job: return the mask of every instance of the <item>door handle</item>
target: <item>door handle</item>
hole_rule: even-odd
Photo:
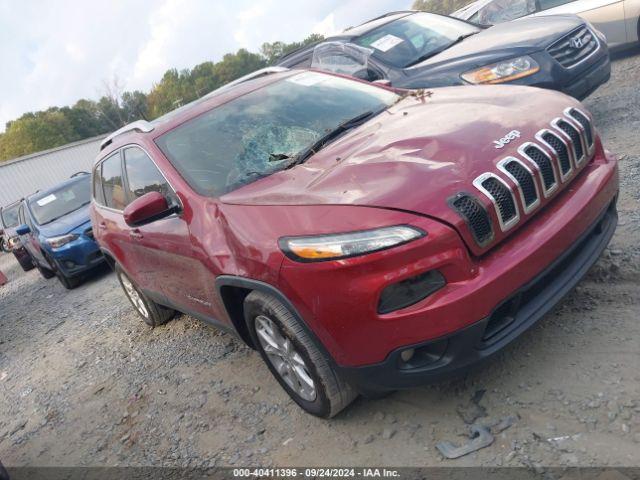
[[[99,229],[103,230],[106,229],[106,223],[102,222],[100,222],[98,226],[99,228]]]
[[[131,230],[129,234],[132,239],[141,239],[143,238],[143,234],[137,229],[133,229],[135,230]]]

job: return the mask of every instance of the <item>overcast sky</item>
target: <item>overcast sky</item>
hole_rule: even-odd
[[[167,69],[191,67],[206,60],[217,61],[226,53],[243,47],[256,52],[264,42],[301,40],[312,32],[330,34],[390,10],[408,8],[412,2],[408,0],[183,0],[110,0],[106,2],[63,0],[0,0],[0,131],[4,131],[6,121],[17,118],[25,112],[72,104],[79,98],[98,98],[103,92],[103,83],[116,75],[126,90],[140,89],[147,92]]]

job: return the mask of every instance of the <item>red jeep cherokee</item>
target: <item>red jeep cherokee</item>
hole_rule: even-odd
[[[180,311],[237,333],[248,345],[257,349],[280,384],[302,408],[316,415],[330,418],[350,403],[358,393],[373,396],[387,391],[419,385],[460,371],[506,346],[548,312],[585,274],[611,239],[616,226],[617,166],[614,157],[605,151],[588,112],[578,102],[560,93],[520,87],[453,87],[409,94],[316,71],[288,71],[261,75],[219,90],[152,123],[138,122],[108,137],[95,166],[92,215],[97,239],[133,305],[148,324],[158,326]]]

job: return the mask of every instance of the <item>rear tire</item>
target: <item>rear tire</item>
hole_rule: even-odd
[[[140,317],[151,327],[156,327],[166,323],[174,317],[176,313],[175,310],[167,308],[158,304],[145,295],[128,276],[119,265],[115,264],[115,269],[116,275],[125,294]]]
[[[30,255],[28,254],[24,255],[20,257],[14,252],[13,251],[14,256],[20,265],[23,271],[27,272],[31,270],[35,267],[35,265]]]
[[[248,323],[249,331],[253,341],[271,372],[280,384],[294,401],[307,412],[322,418],[330,418],[336,415],[351,403],[357,396],[357,392],[341,378],[331,365],[330,360],[317,346],[305,328],[289,309],[275,298],[262,292],[254,291],[247,296],[244,302],[245,318]]]

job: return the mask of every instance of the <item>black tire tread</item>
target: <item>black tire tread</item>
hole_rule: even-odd
[[[125,290],[121,279],[121,275],[125,275],[130,281],[141,297],[149,313],[149,318],[145,318],[139,313],[137,308],[132,304],[134,310],[144,321],[146,323],[153,328],[160,326],[167,323],[176,315],[176,311],[158,304],[151,299],[142,292],[135,283],[124,271],[117,263],[115,266],[116,275],[124,293]],[[128,300],[128,296],[125,291],[125,295]]]
[[[302,346],[312,363],[316,373],[320,378],[329,406],[329,411],[322,416],[326,418],[332,418],[354,401],[358,394],[350,385],[343,380],[331,365],[325,354],[318,348],[306,329],[287,307],[274,297],[268,294],[258,291],[253,291],[245,298],[245,311],[255,309],[271,312],[287,331],[288,336]]]
[[[42,277],[46,279],[50,279],[56,276],[55,272],[49,269],[43,267],[39,265],[38,264],[36,268],[37,268]]]

